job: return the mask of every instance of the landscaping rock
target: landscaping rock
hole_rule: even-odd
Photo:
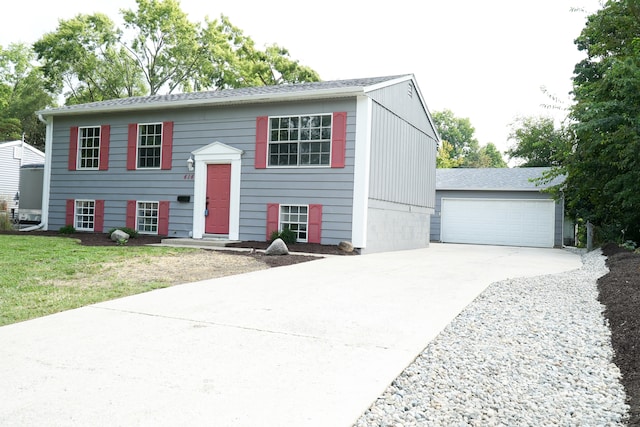
[[[354,248],[352,243],[347,241],[342,241],[338,244],[338,248],[343,251],[349,253],[353,252]]]
[[[116,229],[111,235],[110,237],[112,241],[117,242],[123,242],[121,241],[127,242],[131,236],[122,230]]]
[[[284,241],[282,239],[278,238],[272,242],[266,250],[265,253],[267,255],[288,255],[289,253],[288,248]]]

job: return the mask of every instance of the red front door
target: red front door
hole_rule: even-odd
[[[205,233],[210,234],[229,234],[230,189],[231,169],[231,164],[208,164],[207,169],[206,202],[207,214],[205,220]]]

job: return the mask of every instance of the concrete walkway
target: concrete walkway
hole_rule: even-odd
[[[99,304],[0,328],[0,425],[144,426],[351,426],[392,381],[456,315],[492,282],[512,277],[540,275],[580,268],[580,258],[564,250],[440,244],[432,244],[429,249],[346,257],[333,257],[300,264],[182,285]]]

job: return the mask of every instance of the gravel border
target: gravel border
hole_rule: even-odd
[[[574,426],[611,426],[624,425],[628,409],[619,370],[612,360],[613,353],[609,329],[603,314],[604,307],[597,300],[597,279],[608,272],[603,255],[599,249],[582,255],[583,267],[569,272],[528,278],[510,279],[492,284],[452,321],[392,383],[354,425],[358,427],[369,426],[534,426],[551,425]]]

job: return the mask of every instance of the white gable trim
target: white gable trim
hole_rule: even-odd
[[[240,194],[241,170],[241,158],[243,151],[217,141],[191,152],[194,158],[194,194],[193,227],[192,236],[195,240],[203,238],[205,227],[205,216],[207,167],[208,164],[231,164],[230,204],[229,235],[229,240],[239,240]]]
[[[367,236],[368,204],[369,201],[371,133],[372,99],[366,96],[361,96],[357,98],[356,113],[355,155],[354,174],[354,187],[352,221],[352,242],[355,248],[366,248]]]

